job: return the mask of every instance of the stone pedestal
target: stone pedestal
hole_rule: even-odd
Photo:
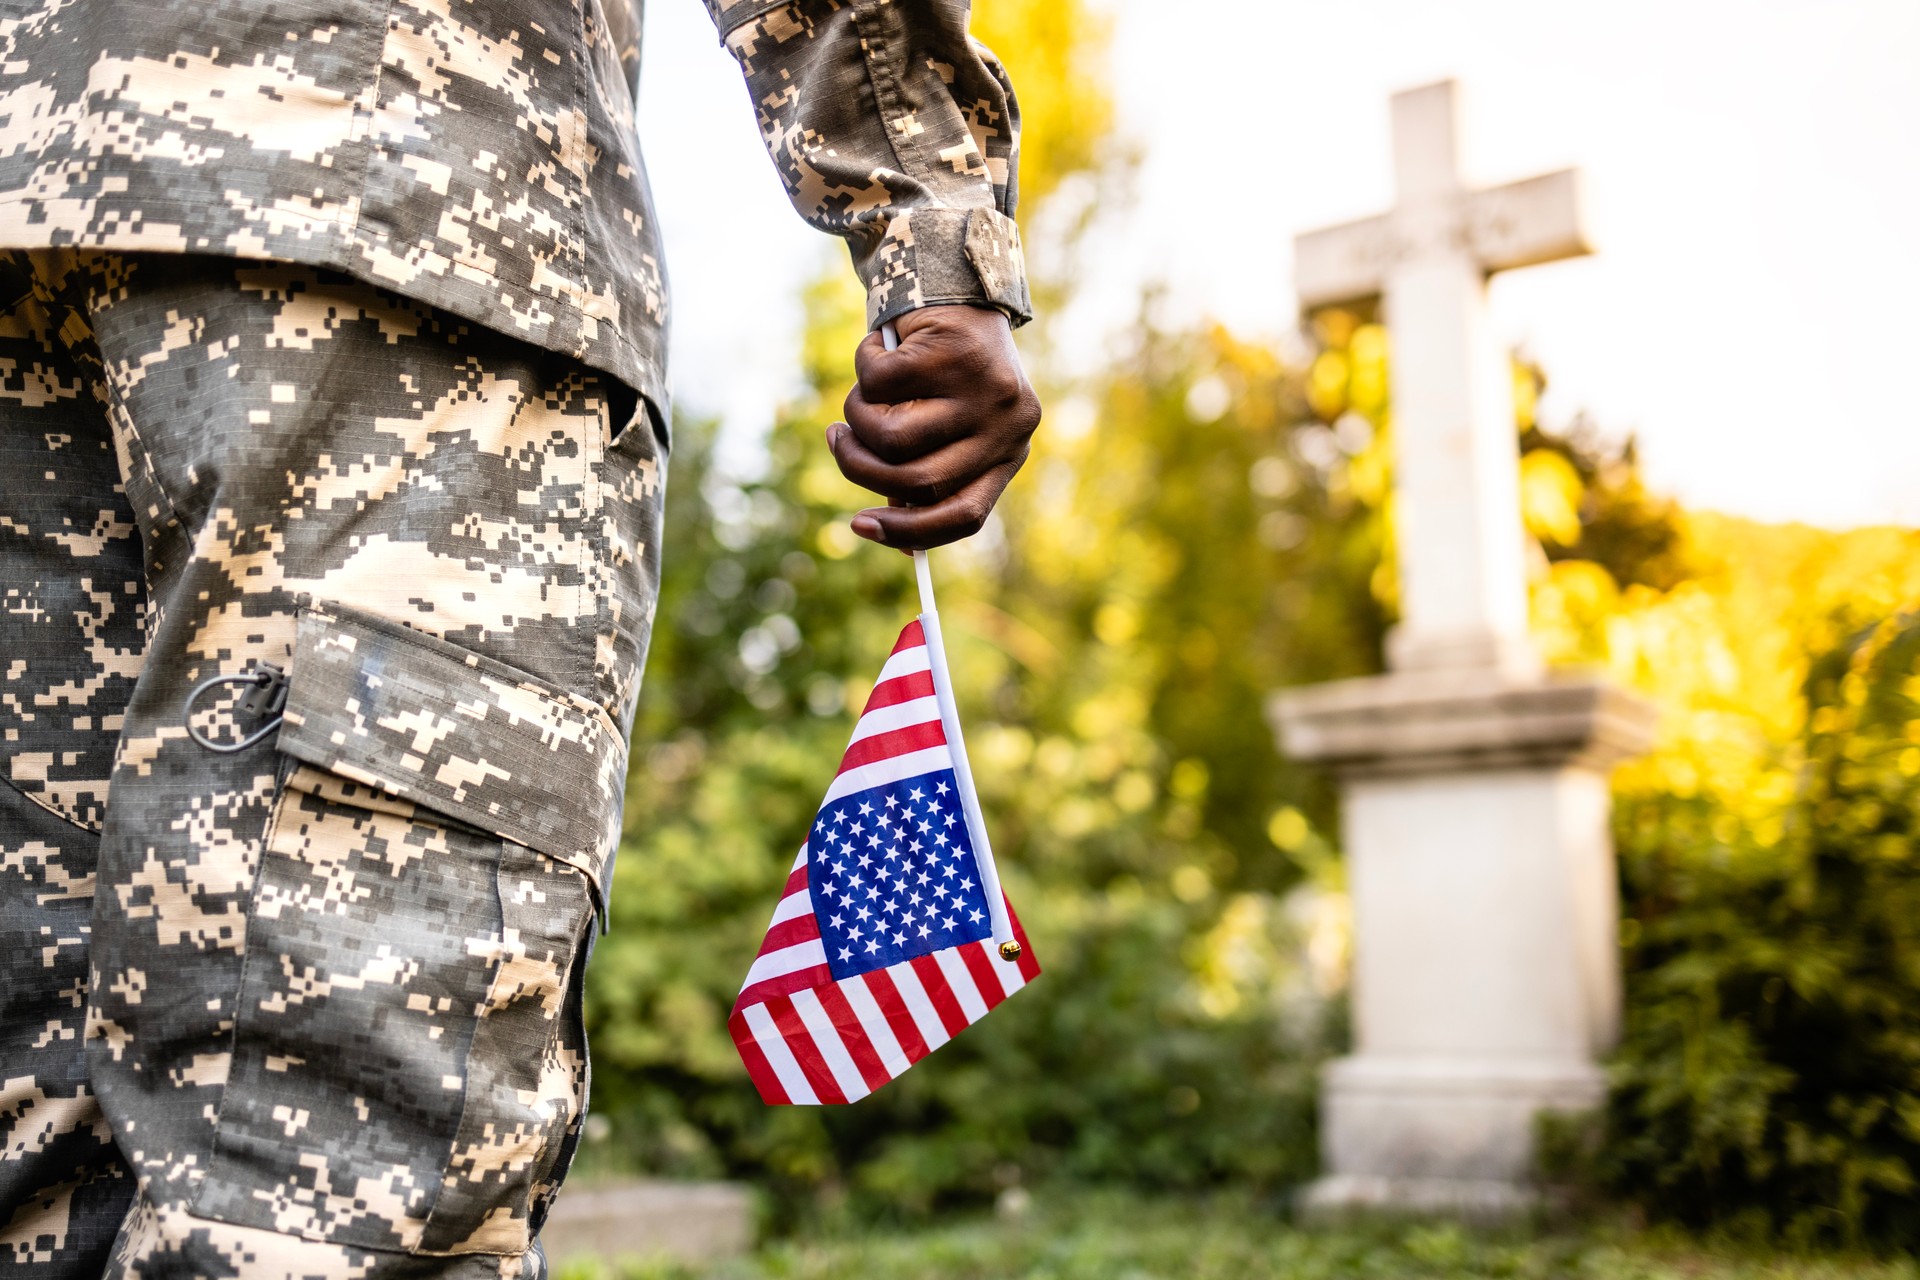
[[[1291,757],[1327,763],[1342,780],[1344,836],[1355,923],[1354,1055],[1331,1065],[1323,1081],[1322,1150],[1325,1175],[1304,1196],[1308,1209],[1396,1208],[1497,1218],[1531,1204],[1535,1118],[1543,1110],[1582,1110],[1601,1102],[1606,1084],[1596,1061],[1617,1035],[1619,1012],[1616,886],[1609,829],[1608,768],[1650,744],[1654,713],[1645,703],[1601,681],[1484,670],[1414,671],[1287,692],[1275,698],[1274,716]]]
[[[540,1240],[550,1263],[557,1267],[574,1260],[598,1259],[610,1263],[626,1258],[669,1259],[689,1263],[710,1262],[743,1254],[752,1247],[754,1214],[751,1191],[739,1184],[643,1180],[630,1180],[563,1188],[542,1231]]]

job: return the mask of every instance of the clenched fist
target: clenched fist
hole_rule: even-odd
[[[828,444],[843,475],[889,500],[890,505],[862,510],[850,522],[856,535],[906,551],[945,545],[978,532],[1008,483],[1028,456],[1031,437],[1041,418],[1041,404],[1022,371],[1007,318],[997,311],[965,305],[935,305],[908,312],[894,321],[900,345],[888,352],[879,333],[869,333],[856,349],[856,384],[844,403],[845,420],[828,427]]]

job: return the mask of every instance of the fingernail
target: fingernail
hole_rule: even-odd
[[[881,544],[885,543],[885,530],[877,519],[869,515],[862,513],[854,517],[851,522],[851,529],[858,536]]]
[[[836,445],[839,433],[845,424],[838,422],[828,424],[826,431],[827,439],[830,449]]]

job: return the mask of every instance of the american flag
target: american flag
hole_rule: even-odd
[[[883,669],[785,886],[785,890],[729,1020],[729,1030],[762,1099],[771,1105],[856,1102],[899,1075],[1038,976],[1039,968],[998,883],[953,710],[936,615],[929,610],[905,628]]]

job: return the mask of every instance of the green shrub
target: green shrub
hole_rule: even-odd
[[[1684,1221],[1734,1223],[1795,1237],[1885,1241],[1920,1247],[1920,777],[1920,621],[1902,616],[1868,628],[1814,662],[1804,688],[1805,730],[1787,762],[1800,780],[1783,827],[1756,838],[1749,825],[1720,821],[1704,796],[1639,796],[1617,812],[1627,928],[1628,1015],[1612,1108],[1606,1174],[1616,1191]]]

